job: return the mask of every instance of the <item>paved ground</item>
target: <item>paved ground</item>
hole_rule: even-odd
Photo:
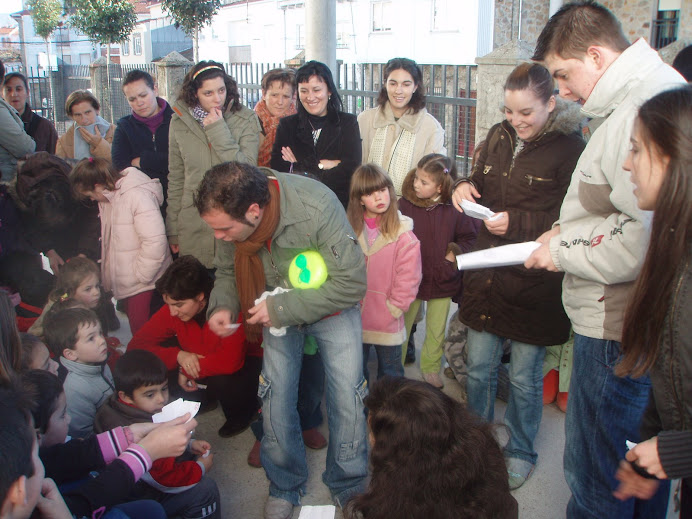
[[[218,483],[222,497],[222,518],[227,519],[262,519],[263,508],[268,492],[268,483],[263,470],[249,467],[246,462],[247,455],[255,440],[250,430],[231,439],[221,439],[216,432],[224,421],[221,409],[217,409],[198,417],[199,425],[194,437],[209,441],[215,454],[213,467],[210,473]],[[539,455],[538,463],[532,477],[519,489],[513,493],[519,504],[520,518],[545,519],[563,518],[570,493],[565,481],[562,468],[562,457],[564,446],[564,414],[554,405],[544,406],[542,422],[536,440],[536,448]],[[307,449],[309,476],[306,495],[301,502],[305,505],[321,505],[332,504],[328,490],[321,480],[321,474],[324,469],[326,450],[312,451]],[[444,392],[458,399],[462,390],[457,382],[443,377],[445,384]],[[114,334],[126,344],[130,337],[126,316],[120,314],[122,328]],[[406,376],[410,378],[420,378],[420,372],[417,365],[406,367]],[[496,421],[501,421],[505,408],[504,403],[498,400],[496,406]],[[415,341],[418,346],[422,345],[424,326],[419,326]],[[500,441],[506,441],[506,435],[499,429]],[[326,422],[321,428],[324,435],[328,437]],[[293,518],[298,519],[300,508],[296,507]],[[337,509],[336,519],[342,519],[341,511]],[[671,513],[669,519],[677,516]],[[450,314],[457,310],[452,307]]]

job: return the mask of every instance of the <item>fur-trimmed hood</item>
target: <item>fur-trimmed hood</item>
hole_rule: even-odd
[[[402,196],[414,205],[418,207],[431,209],[441,204],[448,204],[451,202],[442,202],[440,196],[433,199],[421,199],[415,194],[414,183],[416,168],[413,168],[407,175],[402,185]]]
[[[581,106],[575,102],[556,97],[556,104],[555,108],[549,117],[541,134],[532,141],[537,141],[544,136],[554,132],[557,133],[567,135],[580,132],[586,121],[585,117],[581,112]],[[516,135],[514,128],[505,120],[500,124],[513,135]]]

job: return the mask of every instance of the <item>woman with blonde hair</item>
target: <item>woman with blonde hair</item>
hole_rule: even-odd
[[[90,157],[111,160],[111,145],[116,127],[108,122],[99,115],[100,109],[100,103],[92,93],[86,90],[78,90],[71,93],[67,98],[65,104],[66,115],[75,122],[62,137],[58,138],[55,154],[62,158],[79,160]]]

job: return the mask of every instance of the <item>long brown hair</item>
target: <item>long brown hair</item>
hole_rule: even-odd
[[[234,78],[227,74],[222,64],[214,61],[208,61],[200,61],[188,72],[184,78],[179,97],[188,107],[193,108],[198,104],[198,100],[197,91],[201,88],[204,81],[216,78],[222,78],[226,88],[226,99],[223,106],[224,113],[232,102],[230,112],[236,112],[241,109],[240,98],[237,83]]]
[[[452,518],[459,519],[487,519],[501,517],[507,512],[513,502],[509,490],[506,467],[500,448],[493,436],[492,427],[473,414],[459,402],[425,382],[398,377],[383,377],[374,384],[364,402],[369,411],[368,422],[371,435],[370,461],[373,475],[366,491],[350,500],[344,511],[344,518],[386,519],[393,518],[424,519]]]
[[[392,239],[396,237],[400,224],[398,214],[398,206],[393,184],[390,178],[382,168],[372,163],[360,165],[355,171],[351,179],[349,202],[347,210],[348,218],[357,236],[363,231],[365,210],[360,197],[368,195],[386,187],[389,191],[390,199],[390,205],[386,212],[381,215],[378,220],[378,227],[380,232],[385,238]]]
[[[687,86],[659,94],[642,105],[638,117],[643,141],[647,143],[649,154],[654,150],[670,160],[655,205],[649,248],[625,316],[622,345],[624,357],[616,369],[616,374],[638,377],[646,373],[655,363],[664,325],[671,306],[680,272],[690,260],[690,246],[692,242],[692,87]]]

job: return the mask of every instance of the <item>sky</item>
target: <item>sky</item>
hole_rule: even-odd
[[[0,14],[6,14],[14,12],[21,10],[22,6],[22,0],[2,0],[0,3]]]

